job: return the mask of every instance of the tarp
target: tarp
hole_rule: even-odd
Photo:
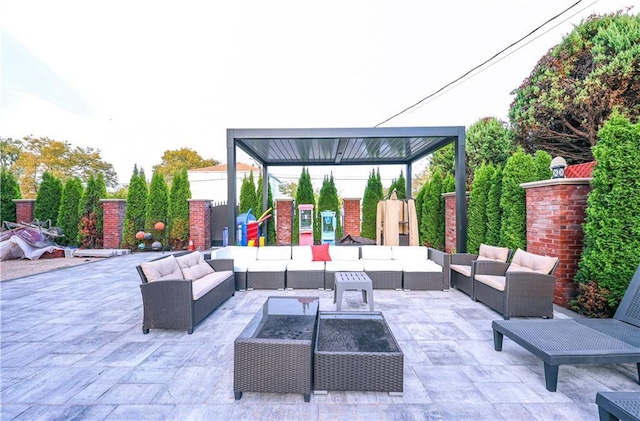
[[[57,250],[64,250],[64,248],[55,245],[51,245],[43,247],[36,247],[31,245],[26,241],[17,235],[13,235],[8,239],[0,242],[0,260],[7,260],[24,258],[32,260],[37,260],[45,253],[52,253]]]

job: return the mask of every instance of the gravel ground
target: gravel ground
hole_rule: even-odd
[[[74,257],[70,258],[53,258],[33,260],[25,259],[16,259],[0,261],[0,281],[4,281],[50,271],[62,268],[84,264],[94,261],[102,258],[88,257]]]

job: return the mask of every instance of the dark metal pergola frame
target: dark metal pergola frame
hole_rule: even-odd
[[[411,193],[412,166],[416,161],[451,143],[455,144],[456,248],[456,252],[466,252],[467,226],[466,200],[465,147],[465,126],[447,126],[440,127],[338,128],[231,129],[227,129],[227,160],[228,204],[235,204],[237,199],[236,166],[236,152],[238,147],[262,165],[262,180],[268,180],[268,166],[307,166],[340,165],[405,165],[406,191]],[[229,244],[236,244],[236,206],[227,206]],[[263,183],[263,197],[266,203],[268,183]]]

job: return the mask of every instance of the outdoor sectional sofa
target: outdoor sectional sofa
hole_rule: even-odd
[[[212,251],[212,257],[233,259],[236,283],[236,289],[277,289],[294,288],[317,289],[333,289],[335,272],[366,272],[372,280],[374,289],[412,289],[449,290],[449,254],[431,248],[410,246],[378,246],[374,245],[352,246],[323,245],[328,248],[328,253],[321,253],[325,258],[314,259],[313,255],[321,246],[280,246],[250,247],[231,246]]]
[[[230,259],[220,259],[206,260],[202,253],[196,251],[192,252],[172,254],[140,264],[136,268],[142,281],[141,288],[143,303],[143,333],[148,333],[150,329],[158,328],[187,330],[190,335],[195,326],[199,323],[221,304],[235,294],[233,263]]]

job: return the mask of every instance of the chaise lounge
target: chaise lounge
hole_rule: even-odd
[[[501,351],[503,347],[503,337],[506,336],[543,360],[546,388],[555,393],[557,386],[559,364],[605,364],[636,363],[640,380],[640,266],[639,266],[613,318],[609,319],[532,320],[497,320],[492,323],[495,351]]]

